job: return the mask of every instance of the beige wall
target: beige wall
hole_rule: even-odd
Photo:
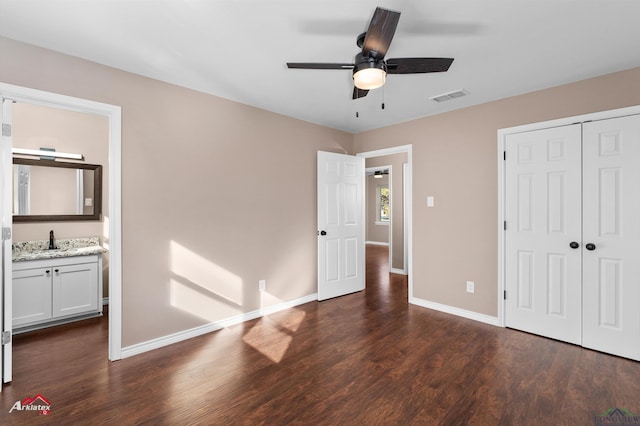
[[[377,191],[379,186],[388,186],[389,180],[387,175],[385,175],[381,178],[376,178],[372,175],[368,175],[366,181],[366,234],[365,238],[367,242],[389,243],[389,222],[381,225],[376,223],[378,215],[378,206]]]
[[[391,191],[392,213],[391,224],[392,228],[391,257],[390,267],[402,271],[404,268],[404,220],[403,184],[403,164],[407,162],[407,153],[396,154],[367,158],[365,167],[390,166],[391,180]]]
[[[290,118],[42,49],[0,38],[0,56],[6,59],[0,69],[0,81],[13,84],[122,106],[123,341],[125,347],[284,301],[290,301],[316,292],[316,151],[352,152],[352,138],[349,134]],[[259,279],[266,279],[267,293],[261,294],[258,290]]]
[[[498,165],[497,142],[497,130],[501,128],[640,104],[640,67],[629,70],[553,88],[358,134],[354,136],[354,152],[362,152],[394,146],[393,140],[413,145],[413,277],[415,297],[492,316],[497,316],[497,216],[497,169]],[[466,293],[465,284],[467,280],[475,281],[475,294]],[[430,195],[435,197],[435,207],[426,207],[426,197]]]

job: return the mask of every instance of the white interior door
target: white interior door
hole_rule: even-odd
[[[2,352],[2,384],[12,381],[12,345],[10,337],[12,328],[12,241],[11,237],[12,225],[12,141],[11,133],[12,113],[12,100],[1,99],[2,105],[0,120],[2,124],[2,135],[0,144],[0,173],[2,180],[0,192],[0,210],[2,233],[2,303],[0,303],[0,318],[2,322],[1,329],[4,337],[8,332],[8,342],[3,339]]]
[[[634,359],[640,361],[640,115],[584,123],[583,150],[584,163],[583,180],[585,189],[583,223],[584,240],[583,309],[583,346]]]
[[[365,186],[364,158],[341,154],[318,151],[317,163],[317,208],[318,236],[318,300],[323,300],[363,290],[365,286],[365,229],[364,190]]]
[[[580,124],[509,135],[506,140],[506,232],[505,243],[506,326],[576,344],[581,342],[581,173],[581,127]]]

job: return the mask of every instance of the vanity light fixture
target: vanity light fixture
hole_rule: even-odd
[[[383,171],[375,171],[374,174],[374,178],[382,178],[383,176]]]
[[[25,155],[41,157],[51,157],[68,159],[79,160],[85,160],[82,154],[67,153],[54,151],[42,150],[31,149],[17,148],[12,148],[12,153],[15,155]]]

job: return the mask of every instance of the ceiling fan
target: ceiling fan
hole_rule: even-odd
[[[396,58],[384,60],[385,56],[393,38],[400,16],[400,12],[377,7],[366,32],[359,35],[356,44],[363,50],[355,55],[354,63],[300,63],[288,62],[287,67],[291,69],[348,69],[353,70],[354,89],[352,99],[357,99],[366,96],[369,91],[380,87],[385,84],[387,74],[409,74],[439,72],[447,71],[454,59],[450,58]]]

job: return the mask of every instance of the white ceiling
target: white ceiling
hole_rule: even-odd
[[[297,118],[354,133],[638,66],[640,66],[640,1],[602,0],[342,0],[338,1],[316,0],[0,0],[0,35]],[[285,62],[352,62],[357,51],[356,36],[365,31],[376,5],[403,12],[387,57],[455,57],[448,73],[388,76],[387,85],[358,100],[351,100],[352,82],[350,70],[288,70]],[[444,103],[430,102],[429,97],[459,89],[466,89],[471,95]]]

